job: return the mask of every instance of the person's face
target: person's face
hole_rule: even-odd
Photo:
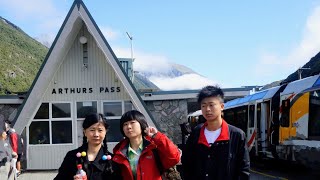
[[[204,117],[207,121],[214,121],[220,118],[224,107],[224,103],[222,103],[221,99],[218,97],[206,97],[208,98],[204,98],[201,102],[201,107],[202,113]]]
[[[88,128],[84,130],[84,134],[87,138],[88,142],[88,144],[93,145],[98,145],[102,143],[106,135],[106,129],[102,123],[99,122],[92,125]]]
[[[7,138],[7,134],[4,130],[1,135],[1,138],[5,140]]]
[[[129,139],[134,138],[140,136],[142,136],[142,132],[140,124],[137,120],[132,120],[125,122],[123,125],[123,129],[125,136],[129,138]]]

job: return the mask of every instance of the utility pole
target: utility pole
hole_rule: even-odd
[[[298,70],[298,78],[301,79],[302,79],[302,71],[304,70],[308,70],[312,69],[310,67],[308,68],[304,68],[300,67]]]
[[[134,62],[133,53],[133,38],[127,31],[126,33],[127,35],[130,40],[131,49],[131,53],[132,67],[133,65],[133,60]],[[134,81],[134,75],[133,66],[132,69],[132,84]]]

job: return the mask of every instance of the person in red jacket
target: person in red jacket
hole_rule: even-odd
[[[19,176],[21,172],[21,158],[23,154],[23,141],[21,137],[11,126],[11,121],[7,120],[5,122],[6,131],[9,138],[9,141],[13,151],[14,152],[18,155],[17,156],[16,160],[17,160],[15,168],[16,168],[16,172],[17,176]]]
[[[117,144],[113,150],[114,154],[113,161],[120,165],[119,166],[121,171],[122,178],[126,180],[161,180],[161,171],[158,164],[156,155],[157,156],[163,168],[163,169],[167,169],[177,164],[180,160],[180,153],[177,146],[165,135],[153,127],[149,127],[146,121],[145,117],[141,112],[134,110],[126,112],[121,118],[120,121],[120,130],[125,138]]]

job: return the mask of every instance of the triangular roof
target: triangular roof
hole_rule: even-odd
[[[46,91],[52,78],[59,67],[61,62],[68,52],[71,45],[76,36],[74,32],[78,32],[84,23],[105,56],[105,58],[112,67],[125,88],[137,110],[141,112],[145,115],[149,125],[157,126],[138,93],[127,75],[123,69],[116,56],[106,40],[89,12],[84,4],[81,0],[75,0],[64,21],[49,51],[46,56],[44,61],[32,85],[24,102],[20,108],[14,121],[14,127],[18,133],[21,133],[25,127],[32,119],[41,102],[42,98]]]

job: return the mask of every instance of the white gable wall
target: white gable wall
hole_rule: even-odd
[[[130,97],[115,72],[106,59],[100,48],[97,45],[90,33],[86,32],[84,36],[88,38],[88,66],[86,69],[83,65],[82,44],[80,44],[78,40],[82,33],[81,30],[67,55],[63,60],[61,65],[50,82],[45,94],[43,101],[69,101],[75,100],[79,101],[90,100],[130,100]],[[76,92],[71,92],[72,89]],[[111,92],[113,88],[114,92]]]

